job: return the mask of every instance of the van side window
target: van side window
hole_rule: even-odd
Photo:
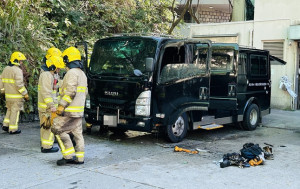
[[[247,54],[244,53],[240,53],[239,56],[238,71],[239,74],[246,74],[245,69],[245,67],[247,63],[246,60],[247,62]]]
[[[267,57],[262,55],[250,55],[250,63],[251,75],[256,76],[266,76],[267,74]]]
[[[211,68],[211,72],[212,74],[217,73],[226,73],[232,71],[233,67],[234,53],[234,51],[229,49],[213,49],[212,53]]]
[[[163,57],[161,65],[161,73],[159,81],[160,83],[173,82],[183,79],[192,78],[190,77],[198,76],[205,72],[206,68],[206,64],[204,60],[204,64],[203,62],[199,61],[199,53],[202,53],[198,50],[196,50],[191,53],[193,53],[191,62],[185,62],[183,58],[173,58],[178,54],[186,52],[184,50],[183,52],[184,47],[182,46],[179,52],[177,49],[175,52],[174,48],[178,49],[175,47],[170,47],[166,48]],[[173,53],[169,53],[169,51],[173,51]],[[184,57],[184,55],[180,55],[180,57]],[[169,50],[172,49],[174,50]]]
[[[202,70],[205,70],[206,68],[207,57],[208,55],[207,56],[208,52],[208,47],[204,47],[206,48],[199,48],[198,51],[199,56],[198,61],[197,63],[199,64],[199,68]]]

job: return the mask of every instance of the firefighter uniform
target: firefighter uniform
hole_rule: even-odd
[[[55,71],[60,68],[59,66],[63,61],[61,57],[61,52],[57,49],[60,53],[52,55],[51,57],[48,56],[44,65],[42,65],[42,71],[39,78],[38,89],[38,106],[40,122],[41,130],[40,128],[41,146],[41,152],[45,153],[49,153],[56,152],[59,150],[57,147],[53,147],[54,139],[54,135],[51,131],[51,120],[51,116],[55,116],[55,114],[51,114],[52,112],[56,112],[55,100],[55,95],[53,95],[54,77]],[[49,53],[50,50],[54,48],[50,48],[48,51],[46,57]]]
[[[2,73],[2,82],[4,87],[6,103],[7,112],[3,122],[3,130],[7,131],[11,134],[18,134],[22,132],[18,127],[19,117],[20,111],[23,110],[24,99],[29,100],[28,92],[24,85],[23,78],[23,72],[19,67],[23,60],[26,60],[26,57],[20,52],[14,52],[11,57],[9,64],[4,69]]]
[[[83,66],[81,62],[81,56],[79,50],[74,47],[70,47],[64,51],[62,56],[67,67],[67,72],[63,79],[62,85],[60,91],[60,99],[59,104],[57,109],[57,113],[58,117],[54,119],[52,130],[56,137],[62,153],[63,157],[62,159],[57,161],[57,165],[64,165],[68,163],[76,164],[80,164],[84,163],[84,139],[82,133],[82,118],[84,114],[84,109],[85,101],[87,93],[87,78],[85,74],[82,70]],[[76,146],[74,147],[70,138],[70,134],[74,136],[74,141],[76,142]]]

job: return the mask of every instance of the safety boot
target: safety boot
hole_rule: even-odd
[[[59,160],[57,160],[57,165],[60,166],[68,164],[72,164],[75,160],[74,158],[70,159],[67,159],[63,158]]]
[[[49,149],[44,149],[42,146],[41,151],[43,153],[54,153],[59,151],[59,148],[57,147],[53,147]]]
[[[2,130],[8,132],[9,128],[5,126],[2,126]]]
[[[9,134],[20,134],[21,132],[21,130],[18,130],[14,132],[10,131]]]
[[[57,165],[60,166],[68,164],[84,164],[84,161],[81,162],[77,161],[75,157],[71,158],[73,159],[68,159],[62,158],[61,160],[57,160]]]

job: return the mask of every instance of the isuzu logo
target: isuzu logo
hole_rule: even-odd
[[[118,96],[118,92],[106,91],[104,91],[104,94],[108,96]]]

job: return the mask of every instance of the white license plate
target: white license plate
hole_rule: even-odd
[[[103,118],[103,125],[114,127],[118,126],[117,125],[117,116],[113,115],[104,115]]]

